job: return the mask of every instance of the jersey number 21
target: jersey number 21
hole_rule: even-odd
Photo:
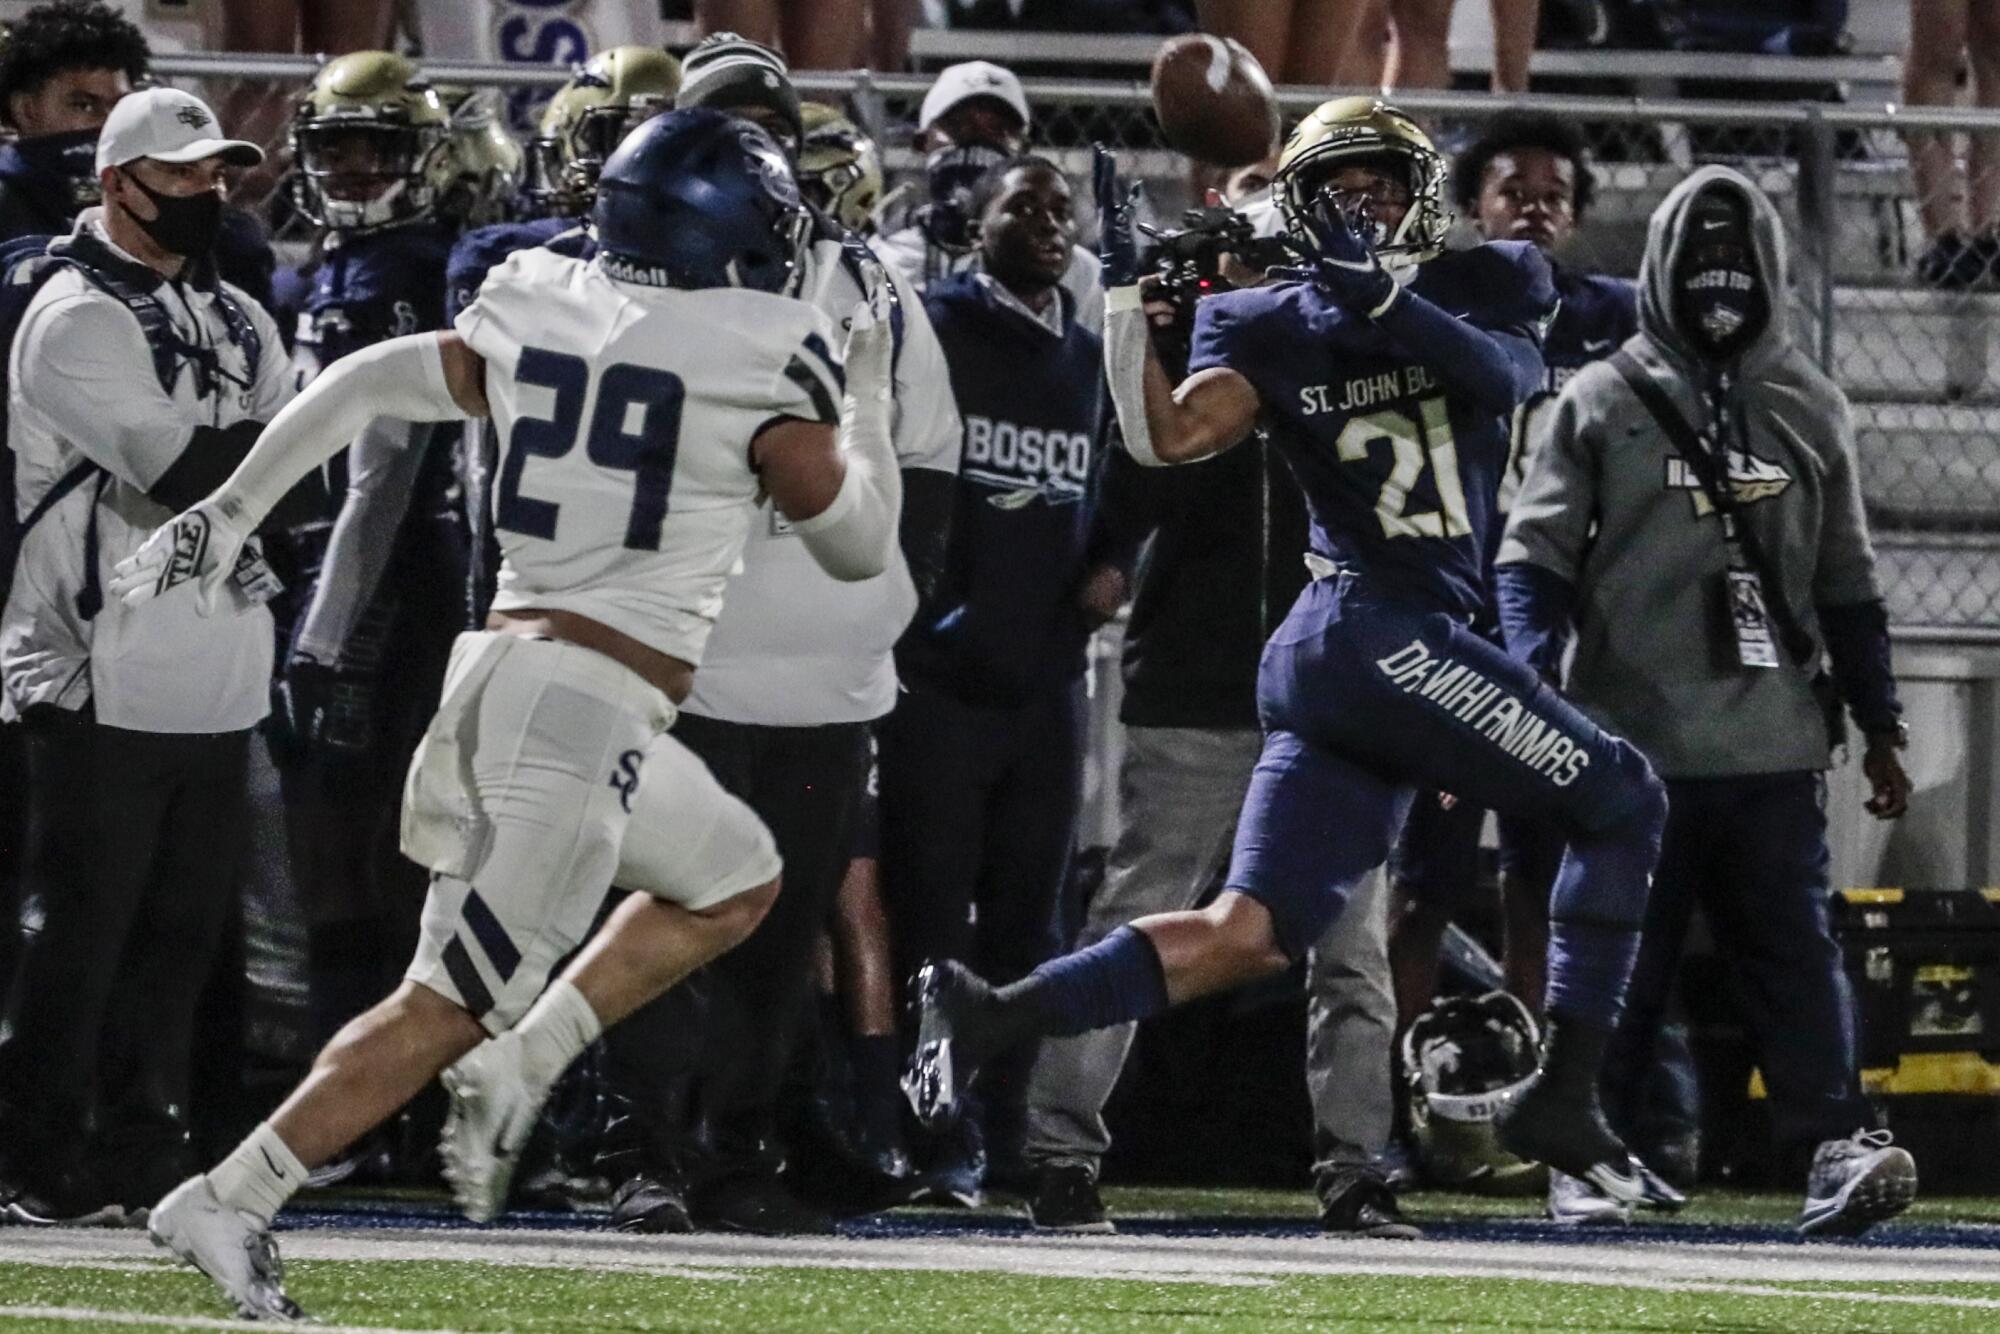
[[[1343,462],[1365,462],[1375,442],[1386,440],[1392,448],[1392,466],[1381,486],[1375,510],[1386,536],[1461,537],[1471,533],[1455,444],[1444,398],[1431,396],[1417,403],[1417,417],[1404,409],[1388,409],[1350,420],[1335,441],[1338,455]],[[1408,512],[1408,502],[1428,463],[1441,509],[1434,511]]]

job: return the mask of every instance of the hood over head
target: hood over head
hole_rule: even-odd
[[[1699,214],[1702,225],[1715,225],[1718,220],[1696,205],[1711,192],[1730,192],[1740,200],[1747,219],[1752,261],[1763,302],[1761,328],[1747,336],[1732,358],[1747,369],[1780,358],[1791,345],[1788,257],[1781,217],[1767,196],[1743,174],[1723,166],[1701,167],[1673,189],[1652,215],[1640,283],[1640,328],[1661,349],[1687,362],[1702,363],[1711,357],[1683,317],[1687,307],[1676,305],[1676,283],[1684,254],[1700,240],[1692,234]]]

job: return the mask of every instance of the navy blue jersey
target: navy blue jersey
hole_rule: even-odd
[[[1089,626],[1075,599],[1082,576],[1101,451],[1105,401],[1100,341],[1066,312],[1061,335],[997,298],[982,275],[962,274],[931,284],[924,303],[943,349],[965,434],[946,571],[932,599],[919,612],[898,653],[903,669],[977,704],[1016,704],[1080,675]]]
[[[550,247],[563,255],[580,256],[590,247],[579,217],[548,217],[519,222],[500,223],[467,231],[451,249],[445,268],[447,319],[453,321],[474,299],[488,272],[515,252],[549,244],[563,236],[564,242]]]
[[[1577,272],[1552,262],[1555,288],[1562,305],[1545,338],[1544,359],[1548,367],[1547,392],[1554,395],[1581,367],[1607,357],[1638,331],[1637,292],[1633,283],[1625,279]]]
[[[1309,283],[1292,282],[1226,293],[1199,304],[1189,370],[1226,366],[1247,378],[1261,396],[1263,417],[1301,485],[1311,517],[1313,550],[1381,586],[1462,616],[1472,616],[1484,601],[1484,571],[1495,524],[1497,493],[1510,451],[1509,409],[1530,391],[1523,385],[1512,403],[1481,402],[1446,388],[1455,371],[1437,346],[1409,346],[1387,327],[1347,312]],[[1508,336],[1507,360],[1530,359],[1538,379],[1542,368],[1534,351],[1558,305],[1547,263],[1531,245],[1502,242],[1443,255],[1419,267],[1409,291],[1475,328]]]
[[[351,237],[331,236],[319,263],[309,276],[310,287],[299,310],[294,349],[301,353],[301,374],[306,377],[350,352],[391,338],[438,329],[445,326],[444,293],[445,264],[452,245],[452,234],[440,224],[419,222]]]

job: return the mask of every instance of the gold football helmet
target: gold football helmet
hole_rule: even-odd
[[[410,61],[389,51],[362,51],[339,57],[323,67],[294,111],[289,140],[297,168],[297,197],[304,212],[317,224],[341,232],[364,232],[431,215],[453,174],[448,115],[439,97]]]
[[[439,214],[462,228],[474,228],[510,218],[516,194],[520,188],[524,155],[518,142],[499,124],[490,97],[465,87],[440,86],[437,91],[448,112],[453,173],[439,205]]]
[[[544,213],[566,215],[585,211],[594,197],[599,169],[631,128],[671,107],[682,76],[678,60],[661,48],[634,45],[617,47],[597,54],[549,101],[530,149],[527,191]]]
[[[804,137],[797,167],[799,186],[805,198],[846,227],[862,234],[874,230],[874,215],[883,195],[884,179],[880,153],[874,141],[837,108],[816,101],[801,104]]]
[[[1310,251],[1315,248],[1308,220],[1321,203],[1328,177],[1338,168],[1351,165],[1390,166],[1402,175],[1410,197],[1407,211],[1396,227],[1364,229],[1363,236],[1386,262],[1416,263],[1434,257],[1441,249],[1452,218],[1444,199],[1445,163],[1422,128],[1397,109],[1371,96],[1352,96],[1324,101],[1297,126],[1284,145],[1272,186],[1290,237]],[[1364,207],[1359,218],[1350,210],[1350,222],[1371,223]]]

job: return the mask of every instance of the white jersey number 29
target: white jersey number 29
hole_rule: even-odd
[[[1401,409],[1387,409],[1348,421],[1335,442],[1338,455],[1345,462],[1366,461],[1376,441],[1388,440],[1393,452],[1391,469],[1381,486],[1375,510],[1386,536],[1461,537],[1471,533],[1455,444],[1444,398],[1431,396],[1417,403],[1419,417]],[[1428,462],[1441,508],[1436,511],[1407,512],[1410,494],[1418,485]]]
[[[633,473],[634,494],[623,545],[630,550],[658,551],[673,479],[685,393],[683,381],[671,372],[618,362],[602,370],[586,440],[588,461],[603,468]],[[583,357],[529,347],[522,349],[515,371],[516,383],[547,388],[555,397],[550,418],[517,417],[505,446],[495,501],[495,524],[500,529],[545,540],[554,540],[561,505],[521,493],[522,474],[529,456],[560,460],[576,446],[591,370]],[[640,411],[636,432],[627,428],[634,407]]]

